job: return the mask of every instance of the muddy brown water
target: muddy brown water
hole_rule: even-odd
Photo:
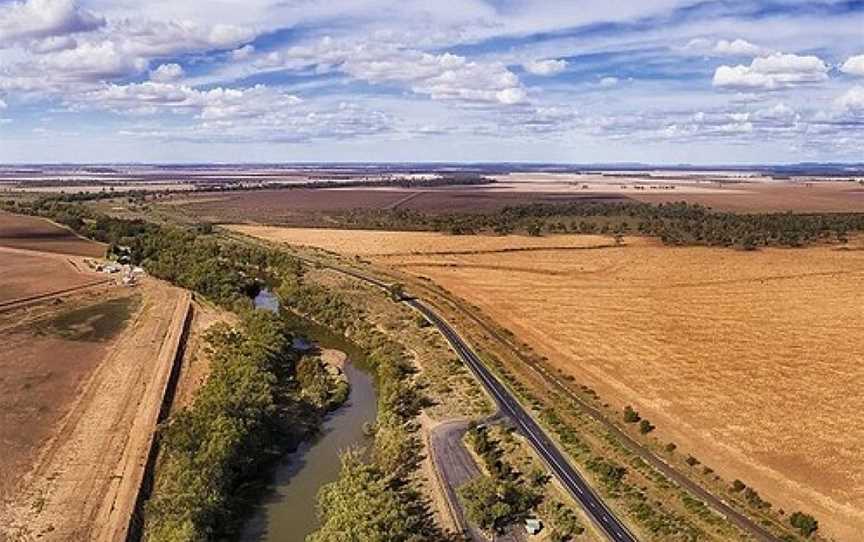
[[[245,542],[301,542],[319,527],[316,503],[320,487],[338,479],[340,467],[340,453],[351,447],[370,444],[370,439],[364,434],[363,427],[366,422],[374,423],[377,412],[377,397],[373,379],[366,367],[362,351],[323,327],[302,319],[296,319],[295,327],[318,346],[340,350],[349,355],[344,370],[350,384],[349,400],[326,418],[319,434],[311,440],[303,443],[295,453],[287,454],[276,470],[268,491],[248,522],[241,538]],[[265,289],[255,300],[256,307],[277,312],[279,305],[278,299]]]

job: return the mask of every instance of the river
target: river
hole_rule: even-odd
[[[377,410],[377,398],[372,376],[363,368],[364,359],[362,352],[343,338],[318,325],[298,318],[295,327],[313,341],[316,346],[344,351],[348,356],[349,362],[345,364],[344,371],[350,383],[349,399],[343,406],[327,416],[318,435],[302,444],[295,452],[288,454],[277,468],[271,483],[271,488],[248,522],[241,539],[245,542],[303,542],[306,536],[318,528],[316,497],[320,487],[337,479],[340,468],[339,453],[350,447],[369,442],[363,431],[364,424],[374,422]],[[280,309],[278,298],[266,289],[255,298],[255,307],[276,312]]]

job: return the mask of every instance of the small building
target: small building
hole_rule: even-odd
[[[536,535],[542,530],[543,526],[542,522],[536,518],[530,518],[525,520],[525,526],[526,532],[530,535]]]

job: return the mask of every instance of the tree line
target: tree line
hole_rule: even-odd
[[[604,201],[584,200],[566,203],[539,203],[505,207],[497,211],[481,213],[456,213],[434,214],[405,209],[355,209],[340,213],[335,217],[346,227],[380,229],[437,231],[456,235],[477,234],[492,234],[505,235],[513,233],[536,235],[559,233],[645,235],[660,238],[665,244],[717,246],[753,249],[770,246],[796,247],[814,243],[847,243],[850,234],[864,232],[864,213],[788,213],[742,214],[715,211],[705,206],[683,202],[654,204],[626,201]]]

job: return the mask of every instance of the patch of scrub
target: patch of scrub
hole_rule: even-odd
[[[40,330],[41,333],[58,335],[68,340],[92,342],[100,342],[109,340],[123,330],[134,311],[140,303],[140,296],[131,296],[112,299],[92,305],[71,310],[60,314],[44,323]]]

